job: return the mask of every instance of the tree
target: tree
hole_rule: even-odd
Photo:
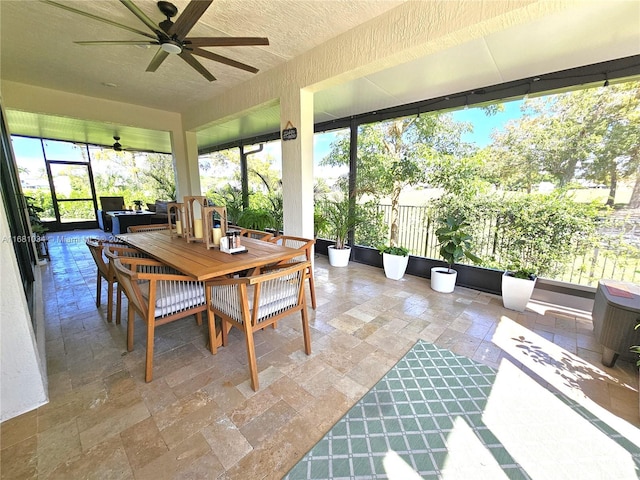
[[[398,228],[398,210],[401,192],[405,187],[426,182],[431,172],[436,177],[439,167],[439,161],[446,157],[450,160],[454,158],[461,158],[472,152],[468,145],[464,144],[461,140],[462,133],[471,127],[467,124],[455,123],[449,114],[424,114],[419,116],[407,117],[377,123],[362,125],[358,132],[358,144],[356,194],[360,200],[365,194],[376,199],[389,195],[391,203],[390,229],[389,242],[390,246],[397,246],[399,233]],[[342,134],[334,143],[328,155],[321,164],[335,166],[349,165],[349,138]],[[341,187],[345,190],[347,179],[343,179]]]
[[[199,156],[199,166],[201,189],[209,197],[217,192],[221,192],[224,187],[230,184],[235,188],[241,189],[240,166],[240,157],[238,148],[232,148]]]
[[[147,165],[141,171],[142,177],[147,180],[151,190],[155,195],[156,199],[162,199],[175,200],[176,196],[176,190],[175,173],[172,156],[161,154],[149,154],[147,157]]]
[[[640,181],[638,174],[640,167],[640,82],[628,82],[623,84],[577,92],[576,100],[586,99],[591,105],[591,113],[589,127],[593,133],[593,152],[585,164],[585,178],[609,185],[609,194],[606,204],[613,207],[619,180],[635,178],[636,184]],[[635,197],[631,198],[630,205],[640,205],[640,188],[634,188]]]
[[[563,136],[557,135],[550,135],[550,123],[554,120],[540,116],[524,116],[506,123],[504,130],[493,135],[493,144],[490,148],[494,166],[503,187],[510,190],[523,190],[530,194],[536,185],[545,180],[554,180],[559,184],[565,183],[573,177],[576,159],[572,161],[573,169],[563,160],[570,156],[561,152]],[[549,158],[553,160],[554,166],[548,163]],[[568,176],[567,171],[571,172]]]
[[[577,177],[608,185],[610,190],[607,205],[613,206],[618,184],[623,179],[635,179],[637,185],[640,159],[640,82],[627,82],[622,84],[581,90],[529,100],[522,105],[524,116],[507,124],[503,132],[496,134],[491,149],[502,183],[509,188],[523,188],[530,192],[533,186],[543,180],[553,181],[557,186],[564,187]],[[632,195],[631,205],[640,205],[640,184]]]

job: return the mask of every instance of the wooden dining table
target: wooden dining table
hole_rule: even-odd
[[[242,245],[246,247],[246,252],[231,254],[223,252],[216,248],[207,249],[206,245],[201,242],[193,242],[189,243],[183,238],[172,235],[168,229],[144,232],[122,234],[116,236],[129,245],[173,268],[200,281],[204,281],[223,276],[262,267],[291,259],[301,254],[298,250],[269,242],[245,237],[241,239]]]

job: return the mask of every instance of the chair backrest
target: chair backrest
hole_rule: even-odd
[[[281,267],[272,271],[249,277],[241,278],[213,280],[206,284],[211,290],[211,304],[215,308],[239,323],[243,323],[246,318],[254,328],[263,322],[276,316],[280,316],[289,310],[303,308],[307,305],[303,288],[310,263],[306,261]]]
[[[87,238],[85,243],[89,249],[92,256],[101,275],[105,278],[109,278],[109,268],[107,259],[104,251],[105,247],[123,247],[126,245],[116,240],[108,240],[93,238]]]
[[[146,319],[152,306],[155,317],[164,317],[189,310],[196,306],[205,304],[204,288],[203,283],[181,274],[172,268],[158,261],[148,258],[120,256],[111,259],[116,278],[130,302],[143,317]]]
[[[315,239],[309,239],[301,237],[282,235],[270,239],[271,242],[287,247],[296,249],[301,251],[301,255],[295,257],[287,262],[291,263],[303,261],[312,261],[312,248],[315,243]]]
[[[246,237],[265,241],[269,241],[273,238],[273,234],[263,231],[259,230],[255,230],[244,228],[240,228],[240,235]]]
[[[101,207],[103,211],[113,211],[124,210],[125,206],[124,197],[120,196],[101,196],[100,199]]]
[[[128,227],[127,231],[130,233],[142,232],[160,230],[169,230],[169,223],[164,223],[162,224],[138,225],[133,225]]]
[[[134,248],[130,247],[125,244],[119,245],[106,245],[103,252],[108,268],[109,278],[116,280],[115,270],[113,266],[113,261],[118,258],[122,257],[141,258],[149,258],[147,255]]]

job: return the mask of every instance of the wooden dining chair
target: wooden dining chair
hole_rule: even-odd
[[[117,280],[113,263],[118,258],[123,257],[146,258],[150,258],[150,257],[137,249],[124,245],[119,246],[111,245],[106,245],[103,252],[107,260],[109,279],[110,277],[117,288],[116,293],[116,324],[121,325],[122,297],[123,292],[121,286]]]
[[[127,247],[126,244],[115,239],[112,240],[92,238],[88,238],[85,242],[90,251],[97,268],[96,291],[96,307],[101,307],[102,282],[103,278],[107,283],[107,321],[112,323],[113,313],[113,300],[114,286],[117,282],[115,275],[110,267],[108,257],[106,253],[109,248],[121,255],[143,256],[143,254],[134,249]],[[117,319],[116,323],[120,324],[120,295],[118,295]]]
[[[301,254],[291,259],[281,263],[282,264],[304,261],[308,261],[310,265],[307,273],[307,277],[309,281],[312,308],[316,310],[316,305],[315,282],[313,273],[312,250],[316,240],[300,237],[284,235],[281,235],[270,239],[270,242],[278,244],[283,246],[300,250]]]
[[[148,258],[120,257],[112,261],[117,279],[128,300],[127,331],[127,350],[132,352],[134,345],[134,321],[136,312],[145,321],[147,329],[145,375],[145,382],[153,381],[153,358],[155,329],[160,326],[195,314],[198,325],[202,325],[202,312],[206,309],[204,284],[188,276],[182,274],[158,261]]]
[[[269,241],[273,236],[271,233],[259,230],[248,229],[246,228],[240,228],[240,235],[246,237],[265,241]]]
[[[251,386],[254,391],[258,391],[259,385],[254,339],[254,332],[273,324],[284,317],[297,312],[301,312],[305,354],[311,355],[311,343],[304,287],[304,283],[309,267],[309,262],[303,262],[284,267],[279,266],[272,270],[251,277],[233,278],[224,278],[208,281],[206,285],[207,305],[207,317],[209,328],[209,342],[212,353],[216,353],[216,338],[215,317],[219,316],[222,320],[221,327],[222,345],[226,347],[229,328],[234,327],[244,331],[249,367]]]
[[[127,231],[128,233],[145,232],[147,231],[166,230],[170,229],[168,223],[161,224],[137,225],[128,226]]]

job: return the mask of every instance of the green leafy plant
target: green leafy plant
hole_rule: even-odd
[[[341,199],[337,200],[333,199],[326,199],[322,202],[321,209],[327,225],[326,230],[335,240],[335,244],[334,248],[339,249],[343,249],[347,248],[348,232],[361,222],[361,216],[356,206],[351,206],[349,198],[345,196]]]
[[[526,279],[533,280],[537,277],[536,276],[534,272],[530,270],[513,270],[509,269],[506,271],[506,275],[521,279]]]
[[[268,228],[274,228],[276,222],[271,212],[265,209],[259,208],[245,208],[241,213],[237,221],[237,225],[247,228],[259,230],[264,230]]]
[[[44,226],[39,214],[44,213],[44,209],[36,204],[36,200],[32,197],[24,196],[26,202],[32,233],[33,233],[36,250],[39,259],[49,258],[47,243],[46,233],[49,229]]]
[[[319,209],[317,203],[314,207],[314,236],[316,237],[320,234],[326,232],[328,226],[328,222],[326,218]]]
[[[38,235],[41,235],[47,232],[49,228],[45,228],[39,215],[45,210],[34,203],[37,201],[32,197],[24,196],[27,206],[32,232]]]
[[[500,239],[500,245],[503,269],[506,264],[508,270],[520,270],[529,271],[544,276],[553,276],[561,272],[581,242],[593,242],[597,212],[594,204],[579,204],[562,192],[555,192],[547,195],[537,194],[505,198],[499,208],[497,228],[497,235]]]
[[[386,253],[388,254],[400,256],[408,256],[409,254],[409,249],[406,248],[401,246],[387,246],[383,245],[378,247],[380,254]]]
[[[639,355],[639,357],[637,361],[636,360],[636,365],[640,367],[640,345],[635,345],[630,347],[630,351],[631,351]],[[640,328],[640,323],[637,323],[634,329],[636,329]]]
[[[535,280],[537,276],[535,271],[532,269],[523,267],[518,258],[514,257],[509,264],[506,269],[505,274],[512,277],[522,279]]]
[[[436,236],[440,247],[439,252],[440,255],[448,265],[448,270],[451,270],[454,263],[457,263],[465,257],[476,263],[480,263],[483,261],[472,252],[472,237],[467,231],[471,226],[461,214],[454,215],[452,214],[438,219],[442,226],[435,231]]]
[[[228,221],[233,224],[240,225],[238,223],[243,211],[242,204],[242,194],[241,190],[230,185],[226,185],[220,192],[212,191],[208,191],[206,196],[212,200],[215,205],[224,205],[227,210]]]

